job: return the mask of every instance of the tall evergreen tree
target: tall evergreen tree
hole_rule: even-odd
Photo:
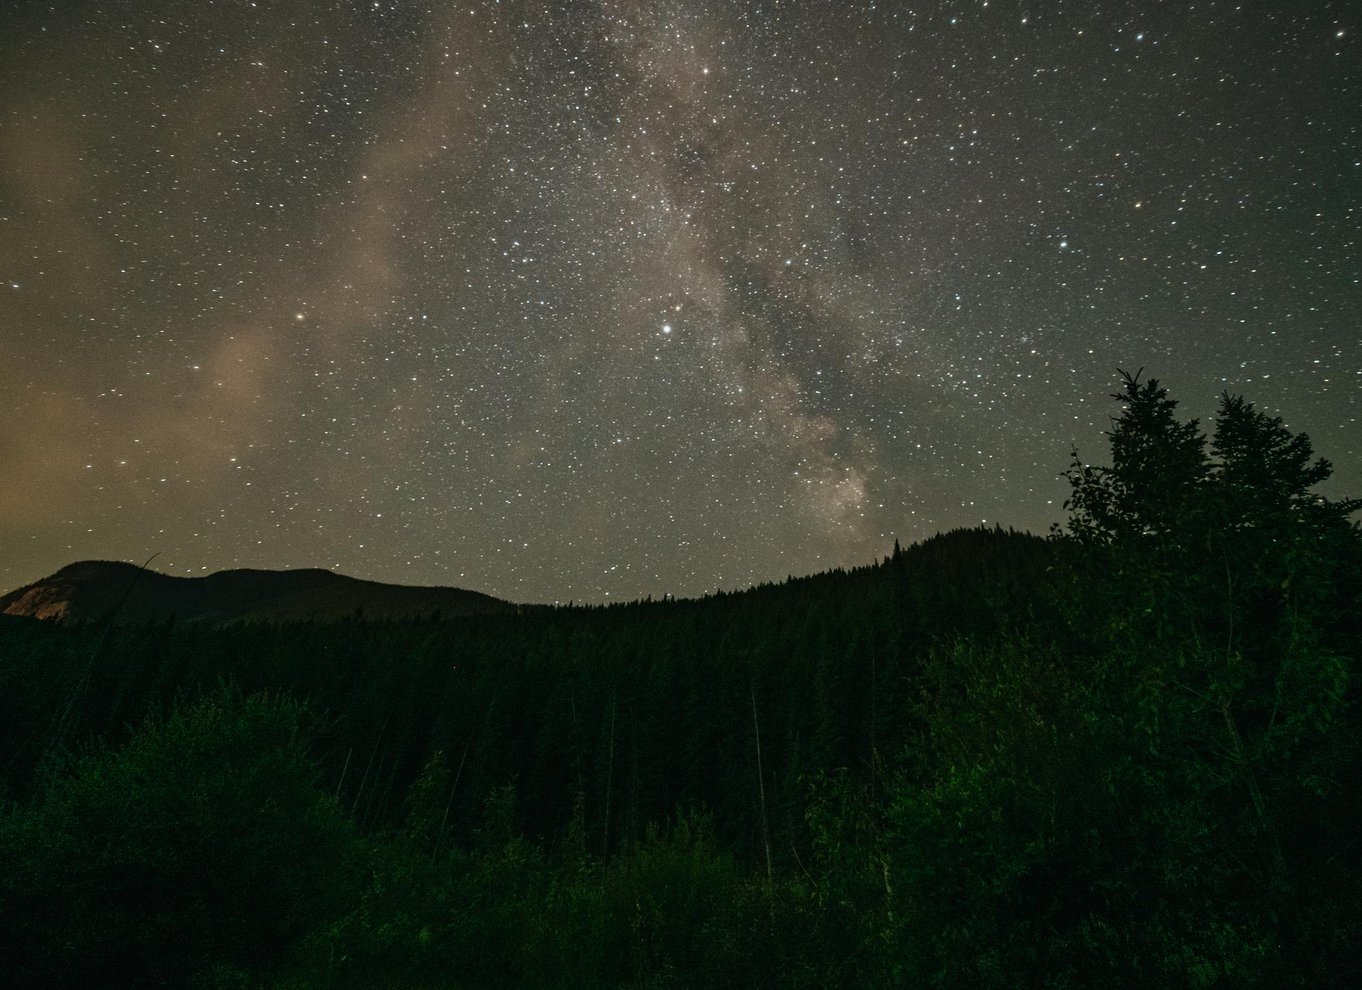
[[[1155,378],[1140,383],[1140,371],[1133,375],[1122,372],[1122,391],[1112,397],[1124,406],[1109,432],[1112,466],[1099,468],[1084,463],[1076,453],[1067,475],[1073,490],[1065,505],[1072,513],[1069,523],[1070,533],[1086,540],[1100,542],[1131,535],[1163,535],[1174,529],[1186,513],[1186,506],[1207,478],[1206,439],[1196,419],[1180,424],[1174,414],[1177,404]]]

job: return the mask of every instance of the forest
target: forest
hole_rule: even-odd
[[[1045,538],[998,528],[946,532],[863,566],[700,599],[594,607],[524,607],[518,614],[293,624],[63,624],[0,616],[0,955],[11,986],[342,987],[1337,987],[1362,985],[1362,730],[1357,663],[1362,654],[1362,501],[1322,497],[1331,469],[1307,439],[1241,398],[1224,395],[1209,435],[1154,380],[1125,375],[1102,466],[1072,455],[1067,519]]]

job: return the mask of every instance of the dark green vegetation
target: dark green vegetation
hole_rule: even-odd
[[[1069,532],[1044,540],[994,529],[949,533],[869,566],[706,599],[417,622],[119,628],[0,623],[0,765],[7,802],[0,824],[0,957],[22,985],[311,986],[945,986],[1320,987],[1357,985],[1362,937],[1362,788],[1357,661],[1362,654],[1362,537],[1346,504],[1312,494],[1329,468],[1279,422],[1227,397],[1209,441],[1154,382],[1127,380],[1108,469],[1073,463]]]

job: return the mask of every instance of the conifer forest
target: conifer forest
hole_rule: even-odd
[[[1319,494],[1332,470],[1307,439],[1242,398],[1225,395],[1210,427],[1183,419],[1164,387],[1125,375],[1104,451],[1074,452],[1064,519],[1045,537],[993,527],[947,532],[861,566],[693,600],[644,600],[613,606],[525,606],[510,614],[315,623],[64,623],[0,616],[0,964],[6,987],[329,987],[1348,987],[1362,981],[1362,541],[1357,502]]]

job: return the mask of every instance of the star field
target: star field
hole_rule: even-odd
[[[410,2],[91,2],[7,5],[0,22],[0,587],[18,586],[77,558],[146,559],[181,575],[228,568],[325,566],[377,581],[458,585],[521,601],[597,601],[693,594],[860,563],[943,529],[994,522],[1042,532],[1061,517],[1070,449],[1101,461],[1117,368],[1144,367],[1204,422],[1222,389],[1242,394],[1309,436],[1337,470],[1329,494],[1362,493],[1362,47],[1352,4],[885,3],[716,0],[414,3]]]

